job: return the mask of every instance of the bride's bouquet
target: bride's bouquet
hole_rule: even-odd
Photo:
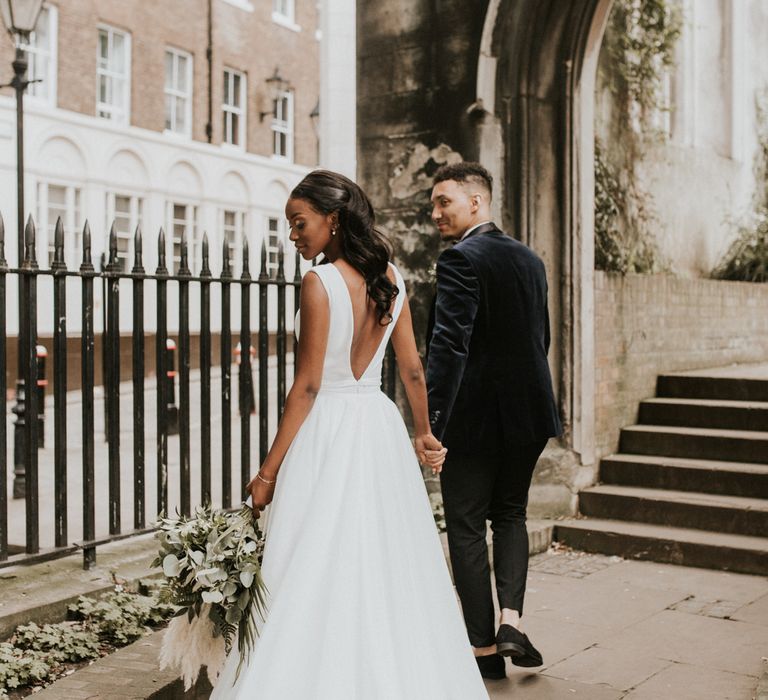
[[[263,539],[249,507],[245,506],[239,511],[229,512],[206,507],[197,507],[194,517],[161,518],[157,524],[160,549],[152,567],[161,566],[166,579],[161,590],[162,600],[180,607],[165,633],[161,653],[161,667],[174,666],[180,667],[186,690],[196,681],[201,666],[206,664],[210,681],[214,683],[236,638],[240,655],[238,674],[252,647],[257,634],[256,615],[264,619],[267,591],[261,576],[260,559],[263,548]]]

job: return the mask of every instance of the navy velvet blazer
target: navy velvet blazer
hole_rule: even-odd
[[[437,293],[428,332],[427,374],[430,420],[433,432],[449,448],[459,452],[488,452],[542,440],[559,435],[562,430],[554,397],[547,357],[550,341],[545,265],[528,247],[506,235],[493,224],[482,224],[466,238],[441,254],[437,263]]]

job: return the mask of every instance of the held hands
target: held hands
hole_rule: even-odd
[[[268,477],[259,473],[257,476],[253,477],[246,487],[251,495],[252,502],[251,506],[253,510],[254,516],[258,519],[262,510],[272,501],[274,494],[276,476]]]
[[[414,448],[420,464],[431,469],[434,475],[440,473],[447,453],[447,448],[444,448],[440,441],[430,433],[417,436],[414,442]]]

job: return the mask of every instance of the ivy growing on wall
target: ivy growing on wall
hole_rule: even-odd
[[[600,63],[600,78],[602,83],[609,86],[612,99],[609,145],[597,141],[595,156],[595,226],[596,240],[595,265],[597,269],[619,272],[652,272],[661,268],[662,264],[653,232],[653,198],[641,185],[637,176],[637,166],[651,141],[656,142],[664,136],[651,125],[653,115],[668,108],[664,103],[664,74],[674,63],[674,49],[681,33],[682,17],[678,5],[668,0],[616,0],[607,26]]]
[[[751,282],[768,282],[768,89],[756,99],[758,148],[755,158],[755,180],[757,185],[754,197],[754,210],[748,218],[737,225],[736,237],[723,258],[713,272],[712,276],[718,279]]]

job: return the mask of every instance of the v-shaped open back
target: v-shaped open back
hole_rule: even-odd
[[[398,270],[390,262],[399,292],[392,305],[392,322],[382,328],[375,319],[375,312],[368,303],[367,315],[359,328],[355,329],[355,301],[344,276],[340,269],[332,264],[319,265],[310,270],[320,277],[329,299],[330,325],[323,370],[322,388],[367,385],[380,385],[381,367],[387,344],[400,313],[405,295],[404,283]],[[379,334],[365,338],[359,336],[365,333],[368,326],[382,330]],[[356,349],[363,350],[358,357],[353,354]],[[354,366],[363,371],[355,375]]]
[[[378,320],[375,306],[372,305],[368,296],[364,278],[360,277],[360,286],[363,291],[360,298],[356,299],[344,274],[338,266],[333,265],[339,274],[340,278],[347,290],[352,331],[349,350],[349,366],[352,377],[358,382],[363,378],[376,357],[387,332],[389,324],[383,326]],[[365,307],[362,320],[356,325],[355,308],[362,303]],[[396,297],[390,308],[390,313],[394,309]]]

